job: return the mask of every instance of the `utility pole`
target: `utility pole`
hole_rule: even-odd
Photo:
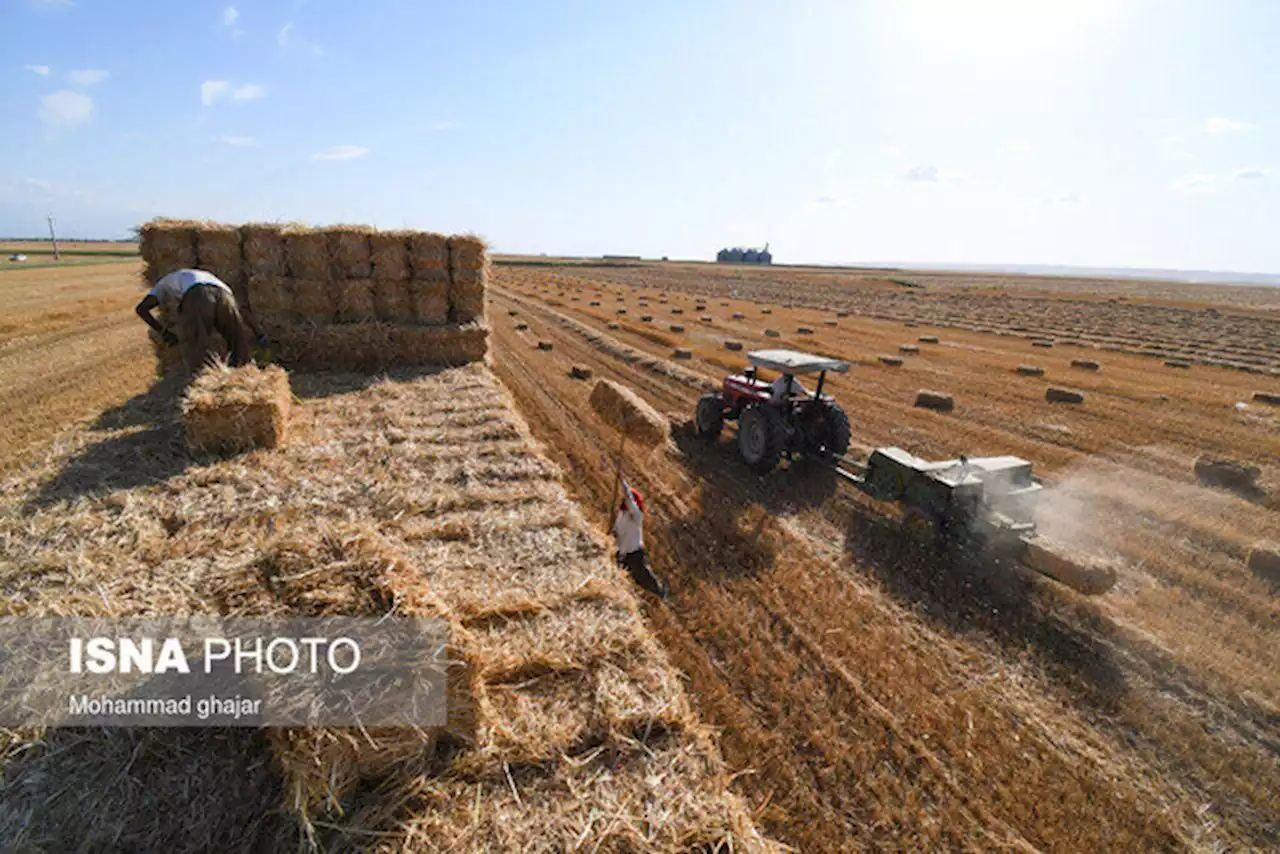
[[[51,213],[47,218],[55,257],[55,261],[60,261],[60,256],[55,229],[55,221],[53,216]]]

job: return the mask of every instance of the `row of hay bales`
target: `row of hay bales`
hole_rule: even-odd
[[[489,265],[486,245],[477,237],[343,225],[320,228],[291,224],[258,223],[239,226],[203,221],[156,219],[139,229],[146,285],[177,268],[202,268],[215,274],[232,288],[239,304],[271,338],[275,357],[292,367],[307,369],[379,369],[399,364],[463,363],[483,358],[487,351],[484,304]],[[153,337],[162,371],[178,361],[176,351],[164,349]],[[173,315],[175,306],[161,306],[162,314]]]

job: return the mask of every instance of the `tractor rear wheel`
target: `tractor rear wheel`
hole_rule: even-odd
[[[699,400],[695,412],[695,434],[709,443],[714,442],[719,436],[722,430],[724,422],[724,405],[722,396],[716,392],[703,395]]]
[[[838,404],[831,403],[824,407],[821,413],[822,423],[820,434],[822,446],[819,450],[819,456],[824,459],[844,456],[847,452],[851,436],[851,429],[849,420],[846,414]]]
[[[782,453],[783,428],[781,416],[775,409],[757,404],[753,404],[745,409],[740,416],[738,434],[741,455],[747,464],[757,473],[766,474],[776,466]]]

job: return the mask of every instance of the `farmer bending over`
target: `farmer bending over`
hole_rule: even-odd
[[[667,595],[667,585],[655,576],[649,566],[643,543],[643,496],[622,479],[623,499],[619,508],[613,531],[616,539],[618,563],[626,569],[636,583],[646,590],[664,599]]]
[[[219,334],[229,347],[229,364],[239,366],[249,362],[250,331],[261,340],[261,336],[254,323],[244,319],[228,286],[210,272],[194,269],[180,269],[161,278],[135,309],[137,314],[171,346],[181,343],[184,361],[192,374],[214,361],[219,353],[213,335]],[[178,335],[161,324],[150,312],[162,303],[178,304]]]

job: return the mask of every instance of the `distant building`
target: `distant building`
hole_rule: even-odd
[[[771,264],[772,256],[767,242],[763,249],[747,248],[738,247],[721,249],[717,254],[716,259],[717,263]]]

